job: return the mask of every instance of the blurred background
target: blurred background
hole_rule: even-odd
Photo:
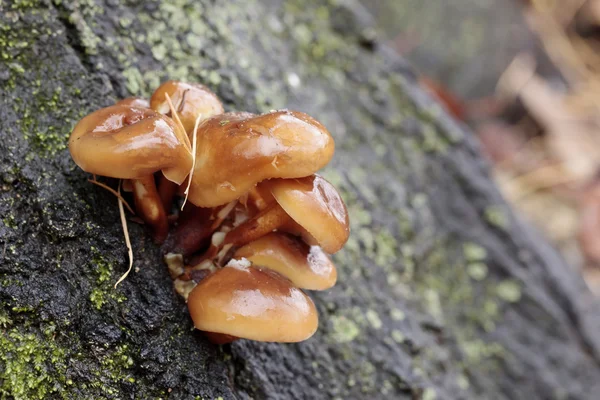
[[[497,183],[506,197],[523,217],[530,220],[556,245],[573,268],[581,271],[592,291],[600,296],[600,0],[465,0],[433,1],[411,0],[363,0],[364,4],[376,20],[382,39],[411,62],[420,73],[422,84],[443,102],[455,118],[470,126],[479,139],[483,151],[490,161]]]

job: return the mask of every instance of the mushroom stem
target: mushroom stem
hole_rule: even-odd
[[[207,208],[201,208],[188,203],[182,212],[181,212],[176,229],[169,237],[163,248],[168,252],[179,253],[186,257],[202,249],[207,247],[212,233],[215,229],[212,229],[213,222],[210,218],[214,210]]]
[[[159,174],[158,191],[164,210],[168,213],[172,206],[173,200],[177,192],[178,188],[177,184],[167,179],[163,174]]]
[[[283,208],[277,203],[273,203],[256,215],[235,228],[226,234],[223,244],[230,244],[237,247],[249,243],[279,228],[288,222],[290,218]]]
[[[164,249],[168,252],[173,252],[182,254],[186,257],[208,246],[211,236],[221,225],[224,221],[234,209],[237,202],[233,202],[216,208],[202,208],[187,204],[181,214],[179,220],[180,221],[175,231],[169,238],[165,244]]]
[[[160,243],[164,242],[168,233],[168,220],[160,197],[158,193],[153,174],[142,178],[132,180],[134,203],[139,215],[150,228],[155,242]]]

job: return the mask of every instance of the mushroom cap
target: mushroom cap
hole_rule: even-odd
[[[200,84],[191,84],[172,80],[164,83],[157,88],[153,94],[150,101],[150,107],[154,110],[162,114],[168,115],[171,111],[165,94],[168,94],[175,108],[186,131],[190,136],[193,131],[195,122],[199,115],[208,118],[214,115],[223,113],[223,107],[218,97],[206,87]]]
[[[313,335],[318,325],[318,315],[312,300],[298,288],[292,286],[290,282],[275,272],[248,266],[243,261],[233,260],[227,266],[215,272],[203,280],[193,289],[188,298],[188,308],[196,328],[200,330],[225,334],[259,341],[276,342],[297,342],[307,339]]]
[[[150,104],[148,100],[143,98],[137,97],[130,97],[123,99],[115,103],[115,105],[119,105],[124,106],[142,108],[150,108]]]
[[[340,250],[349,238],[349,219],[346,207],[339,193],[330,183],[317,174],[297,179],[278,179],[265,182],[278,203],[296,223],[306,230],[326,252],[332,254]]]
[[[272,178],[295,178],[311,175],[329,162],[334,154],[334,140],[324,126],[304,113],[288,111],[277,111],[257,116],[247,113],[228,113],[215,116],[202,123],[197,132],[197,145],[195,170],[188,199],[199,207],[214,207],[241,197],[259,182]]]
[[[181,184],[189,173],[192,165],[192,157],[190,149],[185,143],[186,135],[171,119],[146,108],[140,108],[121,105],[114,105],[96,111],[83,118],[75,127],[69,139],[69,148],[72,158],[79,167],[90,173],[122,179],[138,179],[152,174],[160,169],[168,180]]]
[[[294,285],[302,289],[315,290],[325,290],[335,285],[337,274],[335,266],[325,252],[319,246],[310,246],[295,236],[279,232],[273,232],[238,249],[233,258],[246,258],[255,265],[273,270],[291,280]]]

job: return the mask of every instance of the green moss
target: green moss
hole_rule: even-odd
[[[66,367],[65,363],[66,351],[55,344],[50,335],[41,336],[31,331],[10,328],[0,334],[0,393],[2,398],[6,397],[17,399],[43,399],[52,395],[67,398],[61,391],[61,387],[65,382],[64,375]]]
[[[100,362],[105,372],[107,372],[112,381],[117,382],[123,381],[125,380],[130,381],[130,375],[127,370],[133,366],[134,362],[132,358],[127,344],[119,345],[119,346],[101,359]]]
[[[28,44],[40,42],[40,35],[49,37],[46,41],[61,33],[49,31],[46,22],[52,15],[47,3],[39,1],[20,2],[23,6],[15,7],[11,13],[12,19],[3,19],[0,15],[0,70],[6,69],[9,74],[4,86],[7,90],[6,106],[11,107],[18,117],[17,129],[23,137],[32,142],[34,149],[43,156],[53,156],[58,152],[66,149],[67,141],[73,122],[78,119],[81,110],[73,106],[69,95],[63,94],[63,88],[72,88],[74,79],[72,71],[58,71],[53,77],[53,85],[41,85],[46,76],[48,65],[39,61],[38,50]],[[57,51],[49,46],[45,46],[46,51]],[[9,93],[17,87],[20,93]],[[26,160],[31,160],[33,155],[28,155]]]
[[[119,290],[113,286],[113,265],[109,262],[93,247],[91,249],[93,257],[92,260],[92,264],[96,277],[96,284],[98,285],[91,290],[89,298],[96,309],[100,309],[110,300],[120,303],[124,302],[126,298]]]
[[[90,300],[94,305],[97,310],[101,309],[104,304],[105,304],[107,300],[105,295],[107,295],[105,291],[98,288],[94,288],[90,294],[90,297],[89,295]]]
[[[15,216],[11,214],[6,217],[2,219],[2,221],[6,227],[13,229],[17,229],[18,228],[18,224],[16,222]]]

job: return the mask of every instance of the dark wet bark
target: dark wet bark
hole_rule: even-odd
[[[506,399],[525,398],[590,399],[600,392],[600,315],[598,305],[578,278],[547,243],[514,217],[491,180],[471,133],[453,121],[420,90],[409,67],[372,37],[367,13],[352,1],[242,1],[174,0],[169,2],[97,0],[67,1],[20,0],[0,3],[0,388],[1,397],[132,398],[343,398]],[[285,106],[310,113],[332,130],[338,147],[334,161],[324,174],[342,190],[352,216],[352,236],[345,250],[336,255],[340,279],[334,290],[312,294],[321,315],[320,329],[311,340],[293,346],[242,341],[220,347],[212,345],[198,332],[194,332],[184,304],[174,292],[158,248],[140,226],[130,225],[137,269],[116,291],[111,287],[128,263],[115,197],[86,181],[87,176],[72,163],[65,145],[71,127],[82,115],[130,94],[146,95],[166,78],[204,82],[225,100],[227,110],[261,111]]]

